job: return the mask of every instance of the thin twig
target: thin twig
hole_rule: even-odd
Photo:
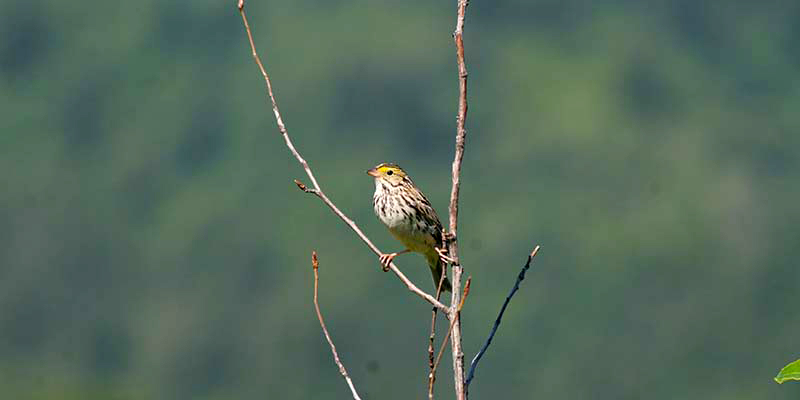
[[[432,397],[433,385],[435,381],[435,372],[441,360],[444,350],[446,347],[449,339],[454,331],[454,327],[456,324],[457,319],[453,319],[450,324],[446,335],[444,339],[439,352],[436,358],[433,368],[431,369],[429,383],[429,397]],[[469,277],[466,282],[464,288],[463,295],[457,308],[457,312],[461,313],[460,312],[469,293],[471,281],[471,277]]]
[[[456,47],[459,85],[459,94],[457,120],[457,129],[454,160],[452,166],[452,181],[451,196],[449,208],[449,234],[453,236],[449,242],[449,255],[454,261],[452,265],[452,291],[450,317],[452,328],[452,353],[455,391],[457,400],[465,400],[467,396],[464,383],[464,365],[460,323],[459,319],[460,314],[455,305],[460,303],[458,289],[461,283],[462,268],[459,259],[457,237],[458,200],[459,200],[461,164],[464,150],[466,133],[465,125],[467,116],[467,71],[464,57],[463,34],[466,8],[469,0],[458,0],[456,29],[453,34]]]
[[[323,319],[318,302],[318,280],[319,282],[318,265],[319,265],[316,252],[312,251],[312,265],[314,273],[314,294],[313,299],[316,312],[320,325],[333,354],[334,360],[339,369],[340,374],[344,377],[351,391],[353,398],[357,400],[361,400],[356,390],[352,381],[339,357],[335,346],[330,336]]]
[[[438,309],[435,306],[432,310],[431,326],[428,349],[429,361],[429,400],[433,400],[433,387],[435,379],[434,370],[435,362],[434,353],[436,318]],[[440,298],[441,290],[447,274],[442,273],[438,282],[436,296],[437,300]]]
[[[532,261],[540,249],[540,245],[537,245],[529,256],[524,266],[518,275],[514,285],[505,300],[495,321],[492,329],[487,339],[478,353],[472,360],[467,378],[464,385],[468,387],[474,377],[474,373],[478,363],[490,345],[497,330],[501,322],[504,313],[511,299],[519,288],[520,284],[524,279],[526,273],[529,268]]]
[[[252,34],[244,9],[244,0],[239,0],[238,7],[247,34],[253,57],[264,79],[278,128],[287,146],[293,155],[302,166],[314,188],[308,188],[298,181],[294,181],[301,189],[318,197],[341,219],[349,226],[376,255],[383,254],[379,250],[359,228],[356,224],[337,208],[335,204],[325,195],[306,161],[295,148],[289,136],[276,102],[271,81],[256,50]],[[395,264],[391,263],[389,267],[407,287],[411,291],[441,310],[449,312],[449,308],[427,293],[418,288],[399,270]]]

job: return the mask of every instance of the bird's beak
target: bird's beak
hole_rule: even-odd
[[[367,169],[366,173],[371,176],[376,177],[378,176],[378,172],[377,169],[373,168],[372,168],[368,170]]]

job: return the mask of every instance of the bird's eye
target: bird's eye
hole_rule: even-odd
[[[391,170],[390,169],[387,173],[387,175],[393,175],[393,171]]]

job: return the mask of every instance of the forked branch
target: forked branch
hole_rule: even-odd
[[[271,81],[256,50],[250,27],[244,9],[244,0],[239,0],[238,7],[247,34],[253,57],[263,77],[279,131],[291,153],[302,166],[311,182],[313,187],[309,188],[298,181],[295,181],[299,188],[318,197],[341,219],[349,226],[376,255],[383,254],[379,250],[351,219],[346,216],[325,194],[321,188],[307,162],[299,153],[293,145],[281,116],[273,91]],[[432,296],[415,285],[400,271],[394,263],[390,263],[389,267],[405,285],[408,289],[444,312],[450,312],[449,308]]]

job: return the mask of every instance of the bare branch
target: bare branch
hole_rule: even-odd
[[[436,318],[438,309],[435,306],[432,310],[431,325],[431,332],[429,338],[428,352],[429,358],[429,400],[433,400],[433,387],[435,379],[434,369],[435,365],[434,350],[435,338]],[[438,282],[436,295],[437,301],[440,297],[441,291],[446,274],[442,273]]]
[[[457,21],[456,28],[453,35],[456,46],[459,84],[459,92],[457,122],[457,132],[455,144],[455,151],[454,160],[452,164],[452,178],[451,197],[449,207],[449,232],[453,237],[453,244],[457,236],[457,228],[458,206],[460,187],[460,173],[465,145],[466,130],[465,126],[467,115],[468,106],[467,101],[467,79],[468,75],[465,62],[463,40],[463,30],[465,18],[465,13],[468,2],[467,0],[458,0]],[[457,254],[451,254],[449,255],[456,260],[455,264],[459,264]]]
[[[540,249],[540,245],[537,245],[529,256],[525,264],[519,274],[514,285],[505,300],[495,321],[492,329],[487,339],[478,353],[472,360],[467,378],[464,385],[468,387],[474,377],[474,373],[478,363],[490,345],[497,330],[501,322],[504,313],[511,299],[519,288],[520,284],[524,279],[526,273],[529,268],[532,261]]]
[[[452,291],[450,315],[452,338],[452,353],[455,391],[457,400],[465,400],[467,396],[464,381],[464,365],[460,321],[460,313],[455,305],[461,303],[459,297],[459,289],[463,270],[459,260],[457,233],[458,205],[460,186],[460,173],[465,143],[466,131],[465,126],[467,114],[467,71],[464,57],[463,34],[466,8],[469,0],[458,0],[456,29],[453,34],[456,47],[459,85],[459,92],[454,161],[452,165],[452,181],[451,196],[449,208],[449,233],[451,237],[449,241],[449,255],[454,261],[452,265]]]
[[[456,325],[457,319],[451,320],[451,322],[435,362],[429,376],[429,398],[433,398],[433,385],[435,381],[435,372],[441,360],[444,350],[446,347],[449,339],[454,331],[454,326]],[[471,277],[469,277],[466,282],[461,300],[457,308],[457,312],[460,312],[469,293],[471,281]]]
[[[339,369],[340,374],[344,377],[351,391],[352,395],[355,400],[361,400],[356,390],[352,381],[339,357],[335,346],[330,336],[323,319],[318,302],[318,280],[319,282],[318,265],[319,265],[316,252],[312,251],[312,265],[314,273],[314,288],[313,299],[316,312],[320,325],[333,354],[334,360]]]
[[[289,136],[276,102],[270,79],[257,52],[249,24],[244,9],[244,0],[239,0],[238,6],[248,38],[251,49],[252,55],[264,79],[274,115],[281,135],[290,151],[297,160],[301,164],[312,184],[313,190],[307,187],[298,181],[294,181],[300,189],[317,196],[358,235],[365,244],[377,255],[383,254],[379,250],[359,228],[356,224],[343,213],[336,206],[325,194],[322,190],[308,164],[295,148]],[[411,291],[441,310],[447,312],[449,308],[427,293],[418,288],[399,270],[395,264],[391,263],[389,267],[406,286]]]

